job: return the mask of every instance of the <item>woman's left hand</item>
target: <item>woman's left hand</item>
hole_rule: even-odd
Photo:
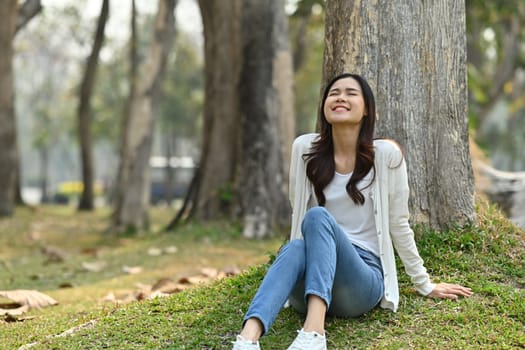
[[[471,296],[473,293],[470,288],[461,286],[462,285],[444,283],[440,283],[435,285],[435,286],[431,293],[428,294],[428,297],[437,298],[444,298],[448,299],[457,300],[460,296],[467,297]]]

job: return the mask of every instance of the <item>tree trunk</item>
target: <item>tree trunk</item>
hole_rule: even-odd
[[[12,215],[15,205],[15,197],[17,185],[17,172],[18,160],[16,138],[16,127],[14,105],[13,68],[12,66],[13,52],[13,39],[15,32],[15,27],[17,16],[17,0],[0,1],[0,107],[0,217]]]
[[[205,58],[205,95],[203,141],[201,158],[199,165],[200,170],[196,174],[201,176],[197,184],[193,201],[192,215],[197,219],[212,220],[231,213],[231,200],[236,167],[238,159],[239,116],[238,99],[238,90],[241,56],[239,37],[241,0],[213,1],[199,0],[204,32],[205,42],[204,52]]]
[[[116,228],[133,230],[143,228],[148,225],[149,189],[150,184],[149,175],[149,161],[151,154],[151,150],[155,118],[155,106],[160,96],[162,78],[164,73],[168,55],[171,49],[175,34],[174,21],[174,11],[176,0],[159,0],[152,43],[148,54],[139,74],[140,79],[137,83],[137,92],[130,104],[129,117],[129,123],[124,131],[126,140],[122,154],[123,167],[118,181],[121,192],[117,196],[116,210],[113,216],[113,224]]]
[[[41,203],[48,203],[50,198],[49,197],[48,182],[49,154],[49,148],[46,146],[42,146],[39,150],[38,155],[39,153],[40,167],[40,185],[41,199]]]
[[[276,1],[271,4],[276,7],[273,13],[272,32],[273,45],[275,46],[272,65],[273,69],[273,86],[276,90],[277,94],[275,103],[278,105],[278,112],[277,119],[278,123],[280,151],[282,155],[283,183],[283,190],[286,195],[288,192],[288,182],[292,143],[295,137],[295,121],[294,94],[294,75],[293,54],[290,46],[288,18],[284,10],[284,1]],[[285,217],[289,212],[285,210],[283,216],[280,220],[282,224],[290,218]]]
[[[125,150],[127,143],[127,130],[129,125],[131,104],[136,95],[136,87],[138,79],[138,61],[137,46],[138,40],[137,36],[136,21],[137,13],[135,0],[131,0],[130,30],[129,55],[129,74],[128,79],[129,87],[128,98],[125,104],[121,120],[120,131],[119,156],[120,161],[118,167],[116,179],[123,179],[124,171],[128,166],[129,157],[125,157]],[[122,209],[123,197],[126,191],[125,184],[118,181],[115,182],[112,194],[112,202],[114,203],[115,207],[113,214],[120,213]],[[116,222],[116,217],[112,219]]]
[[[83,189],[78,207],[79,210],[92,210],[94,207],[94,196],[93,192],[94,182],[94,172],[91,125],[92,116],[90,102],[93,91],[95,81],[99,55],[104,39],[104,33],[105,27],[109,13],[109,0],[103,0],[102,7],[96,30],[92,51],[87,61],[86,67],[80,90],[80,98],[78,110],[78,133],[80,145],[83,185]]]
[[[413,221],[438,229],[444,228],[454,223],[465,224],[475,221],[472,168],[468,146],[466,56],[465,1],[447,0],[438,0],[431,2],[415,2],[407,0],[393,1],[335,1],[327,2],[326,11],[324,82],[335,74],[344,71],[360,73],[369,81],[376,93],[378,115],[377,136],[395,139],[403,146],[408,164],[411,193],[409,202]]]
[[[266,0],[244,0],[243,5],[241,30],[242,36],[243,60],[240,86],[241,136],[241,153],[239,172],[239,192],[243,221],[243,236],[251,238],[260,238],[270,234],[277,224],[283,224],[288,220],[290,211],[286,195],[286,182],[284,176],[283,155],[281,149],[281,126],[279,113],[281,109],[277,81],[273,84],[277,74],[275,63],[282,59],[282,40],[287,40],[283,27],[282,16],[284,12],[284,1]],[[291,83],[291,71],[289,76],[282,77],[287,83]],[[287,60],[291,69],[291,58],[288,51]],[[291,104],[292,100],[284,102]]]

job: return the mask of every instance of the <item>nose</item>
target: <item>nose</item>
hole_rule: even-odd
[[[336,101],[344,101],[345,99],[343,94],[338,94],[336,98]]]

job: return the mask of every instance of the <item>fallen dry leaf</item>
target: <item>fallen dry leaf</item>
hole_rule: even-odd
[[[89,272],[99,272],[106,268],[107,264],[105,261],[97,261],[93,262],[82,262],[82,264],[81,264],[83,269]]]
[[[21,315],[25,313],[30,309],[27,305],[22,305],[15,303],[13,304],[0,304],[0,315],[5,316],[3,315],[10,316],[17,316]]]
[[[47,258],[46,263],[60,263],[64,261],[67,257],[68,255],[69,254],[60,248],[53,246],[47,245],[42,247],[41,246],[41,251]]]
[[[138,266],[131,266],[133,267],[127,266],[123,266],[122,271],[129,274],[137,274],[141,272],[142,272],[142,267]]]
[[[201,274],[207,277],[212,279],[217,277],[219,274],[219,270],[214,268],[202,268],[201,270]]]
[[[166,253],[169,254],[173,254],[178,252],[178,248],[175,246],[169,246],[164,249],[165,254]]]
[[[186,284],[176,283],[172,280],[168,278],[163,278],[159,280],[151,287],[151,292],[160,292],[168,294],[173,294],[181,291],[190,287]]]
[[[136,293],[131,291],[126,291],[124,292],[120,292],[116,294],[112,292],[108,293],[103,299],[103,301],[110,302],[114,302],[120,304],[124,304],[132,302],[137,300]]]
[[[148,255],[153,256],[159,256],[163,254],[162,249],[155,247],[150,247],[147,252]]]
[[[17,317],[15,317],[19,315],[6,314],[3,320],[6,322],[22,322],[28,320],[30,320],[36,318],[36,316]]]
[[[13,308],[0,308],[0,314],[20,315],[26,311],[31,308],[41,308],[58,304],[58,302],[54,299],[45,294],[42,293],[35,290],[13,290],[9,291],[0,291],[0,296],[11,300],[20,306],[19,307]]]
[[[132,292],[120,292],[118,296],[112,292],[105,296],[103,301],[122,303],[128,303],[134,301],[139,301],[151,299],[159,297],[165,297],[192,287],[195,285],[209,282],[240,273],[239,269],[235,267],[231,267],[223,270],[219,270],[214,268],[202,268],[199,275],[185,276],[179,278],[177,282],[169,278],[162,278],[158,280],[153,285],[141,284],[137,284],[138,291]],[[132,267],[124,266],[123,270],[128,273],[137,273],[142,271],[142,267]]]

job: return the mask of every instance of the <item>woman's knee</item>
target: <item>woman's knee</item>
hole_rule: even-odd
[[[307,210],[303,219],[302,225],[303,227],[307,226],[312,226],[312,224],[317,223],[318,223],[323,220],[327,220],[330,216],[330,214],[325,207],[317,206],[311,208]]]
[[[290,241],[285,245],[281,249],[277,257],[277,259],[281,260],[285,260],[285,263],[300,269],[304,269],[306,259],[305,250],[305,244],[303,240],[299,239],[295,239]]]

